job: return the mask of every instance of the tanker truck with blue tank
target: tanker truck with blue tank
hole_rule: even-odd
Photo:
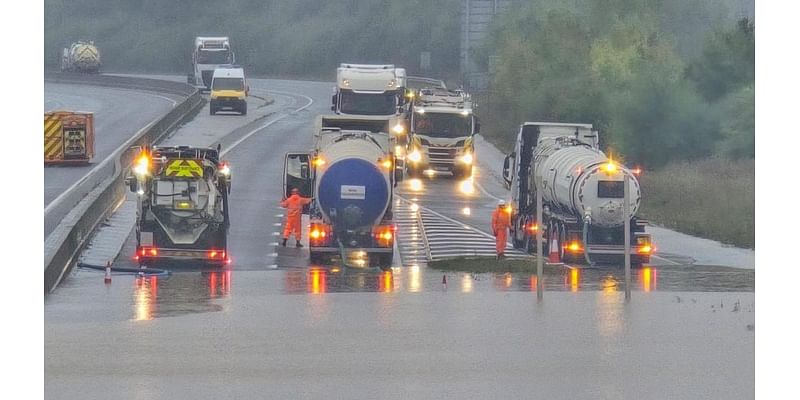
[[[309,249],[312,263],[325,263],[331,256],[339,255],[346,259],[359,258],[361,263],[368,259],[370,266],[391,267],[396,229],[392,217],[392,206],[393,190],[397,178],[394,166],[394,157],[381,143],[381,138],[368,131],[351,131],[328,127],[315,132],[315,145],[312,152],[286,154],[284,168],[284,198],[288,197],[292,188],[298,188],[301,195],[313,198],[310,208]]]
[[[182,146],[165,147],[144,147],[136,158],[127,182],[132,192],[138,193],[138,207],[136,229],[136,259],[140,265],[151,265],[180,261],[223,266],[230,262],[227,246],[227,236],[230,223],[228,194],[231,188],[231,167],[219,158],[220,148],[205,148]]]
[[[560,261],[593,264],[622,263],[624,259],[624,227],[626,217],[630,220],[630,253],[633,266],[648,263],[654,250],[650,235],[645,232],[646,221],[636,216],[641,200],[640,186],[635,172],[607,156],[598,148],[598,133],[588,124],[526,122],[520,127],[514,151],[504,159],[503,178],[511,190],[512,222],[511,237],[514,247],[536,252],[536,230],[541,228],[545,243],[543,247],[546,253],[556,250]],[[543,202],[542,221],[536,222],[536,190],[541,190]],[[627,216],[623,213],[624,190],[624,178],[627,174],[629,208]]]

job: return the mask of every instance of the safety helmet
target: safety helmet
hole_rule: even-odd
[[[299,193],[299,189],[297,188],[292,188],[291,191],[291,193]]]
[[[499,200],[498,203],[498,207],[502,207],[506,206],[506,201],[504,200]]]

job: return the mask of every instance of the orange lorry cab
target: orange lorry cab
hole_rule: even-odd
[[[86,112],[54,111],[44,113],[44,164],[68,164],[72,163],[83,164],[89,163],[94,155],[94,137],[93,114]]]

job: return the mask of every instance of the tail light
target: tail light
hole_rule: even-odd
[[[379,247],[391,247],[393,244],[393,240],[395,235],[396,227],[393,225],[380,225],[373,229],[373,236],[377,243]]]
[[[331,238],[330,228],[327,224],[319,223],[311,223],[309,234],[309,239],[312,245],[316,245],[317,246],[326,244]]]
[[[533,223],[529,223],[526,228],[529,232],[534,233],[536,233],[538,230],[539,229],[537,224]]]
[[[226,260],[226,251],[222,250],[210,250],[207,254],[208,258],[212,260]]]
[[[647,235],[638,235],[635,239],[636,252],[640,254],[644,254],[646,255],[655,252],[655,248],[652,244],[651,236]]]
[[[575,253],[579,253],[583,251],[583,249],[578,241],[571,241],[566,247],[565,245],[565,249],[571,252]]]
[[[141,247],[139,250],[138,256],[145,257],[154,257],[158,256],[158,249],[153,247]]]

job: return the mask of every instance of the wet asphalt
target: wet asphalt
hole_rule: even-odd
[[[160,399],[247,398],[480,398],[499,396],[515,398],[752,398],[754,362],[754,271],[680,265],[655,265],[633,270],[633,297],[630,303],[623,301],[624,273],[619,265],[596,268],[556,267],[546,269],[544,302],[536,303],[536,275],[446,273],[423,266],[397,266],[388,271],[308,264],[307,249],[277,248],[282,211],[278,207],[284,152],[309,150],[314,116],[328,112],[332,83],[251,80],[253,88],[303,94],[312,98],[315,104],[256,133],[225,156],[233,164],[232,222],[229,240],[233,264],[222,270],[185,265],[166,276],[113,275],[112,284],[104,285],[102,272],[76,268],[45,301],[45,392],[49,399],[100,398]],[[399,194],[454,219],[487,232],[495,196],[502,196],[500,184],[477,172],[476,179],[488,194],[479,189],[467,197],[457,191],[459,183],[448,179],[427,180],[424,193],[411,193],[402,188]],[[130,237],[114,266],[131,267],[134,243]],[[307,101],[297,96],[297,107]]]

